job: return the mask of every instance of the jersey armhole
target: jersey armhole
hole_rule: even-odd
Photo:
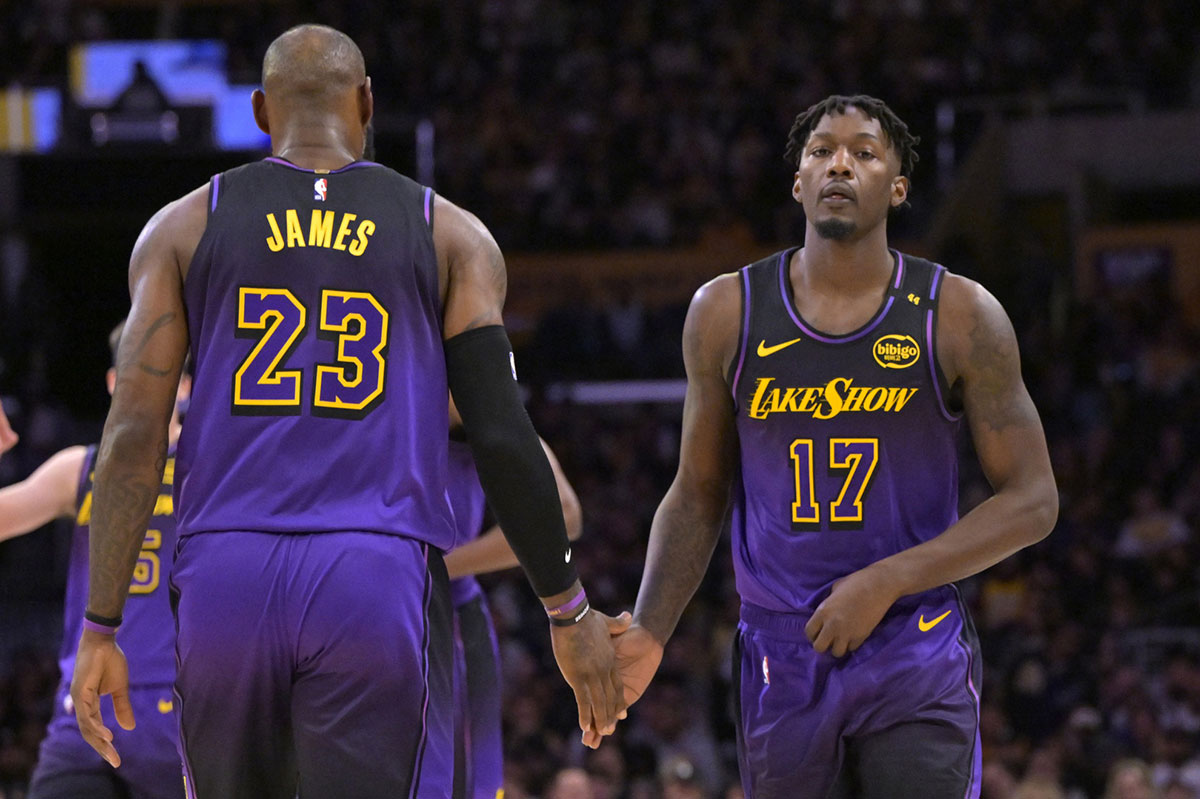
[[[947,271],[945,267],[935,263],[929,292],[930,306],[926,313],[925,330],[926,345],[928,350],[931,375],[939,410],[947,421],[956,422],[962,419],[962,412],[955,412],[949,408],[947,401],[950,395],[950,386],[947,382],[938,360],[936,344],[939,299],[942,280]]]
[[[736,356],[731,362],[727,374],[727,380],[733,397],[735,414],[739,409],[739,403],[738,399],[740,378],[745,360],[747,340],[749,333],[750,309],[749,265],[739,270],[740,278],[739,284],[742,303],[742,322],[740,326]]]
[[[211,177],[209,183],[208,202],[208,213],[210,217],[215,212],[219,199],[219,195],[221,183],[221,173],[217,173]]]
[[[423,207],[425,220],[431,232],[433,228],[434,204],[434,192],[432,188],[428,187],[423,187]]]

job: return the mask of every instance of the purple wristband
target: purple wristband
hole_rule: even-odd
[[[99,624],[88,619],[84,619],[83,624],[83,628],[100,634],[109,635],[115,635],[119,627]]]
[[[569,614],[574,610],[587,601],[586,591],[581,590],[577,595],[567,602],[561,605],[551,608],[546,608],[546,612],[551,619],[555,619]]]

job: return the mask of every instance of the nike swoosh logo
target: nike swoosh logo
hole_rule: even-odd
[[[952,610],[948,610],[939,616],[928,622],[924,620],[923,614],[919,617],[918,626],[921,632],[927,632],[932,629],[948,616]]]
[[[800,337],[795,339],[767,347],[764,339],[759,343],[757,350],[758,357],[766,357],[794,344],[802,340]]]
[[[572,551],[569,547],[565,554],[564,560],[568,565],[571,561]]]

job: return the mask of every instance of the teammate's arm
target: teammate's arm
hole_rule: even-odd
[[[950,384],[961,382],[963,404],[981,466],[995,493],[936,538],[877,562],[841,581],[809,621],[808,634],[816,649],[840,656],[861,644],[896,599],[972,576],[1048,535],[1057,519],[1057,491],[1040,418],[1022,380],[1017,342],[1011,323],[998,301],[975,282],[949,274],[941,292],[938,326],[938,357]]]
[[[138,555],[158,493],[167,456],[168,427],[189,341],[183,298],[183,275],[204,224],[206,192],[199,190],[165,207],[148,222],[134,246],[129,269],[131,308],[118,350],[116,383],[97,458],[89,548],[89,587],[87,609],[90,619],[120,620]],[[121,762],[100,714],[100,696],[111,693],[117,722],[130,730],[135,722],[128,698],[128,665],[113,635],[85,627],[79,644],[71,690],[82,737],[115,767]]]
[[[639,698],[657,669],[666,643],[709,566],[729,504],[731,486],[737,460],[734,404],[725,373],[736,349],[742,302],[737,274],[721,276],[702,287],[693,298],[684,325],[682,346],[687,378],[678,473],[653,518],[644,571],[634,613],[634,625],[617,639],[618,664],[629,703]]]
[[[87,451],[85,447],[73,446],[58,452],[44,463],[23,481],[0,489],[0,541],[26,534],[55,519],[74,515],[78,481]]]
[[[520,565],[518,560],[499,525],[494,525],[476,539],[454,549],[445,556],[445,563],[451,579],[502,570]],[[568,539],[573,542],[578,539],[582,531],[582,514],[577,496],[549,445],[539,438],[554,475],[563,514]]]
[[[511,351],[501,318],[507,283],[504,260],[493,238],[478,219],[439,196],[434,207],[433,237],[445,288],[443,327],[449,386],[460,413],[486,497],[534,589],[548,609],[567,605],[575,613],[587,603],[576,605],[582,589],[573,564],[553,474],[520,398]],[[592,610],[579,615],[572,626],[551,625],[551,639],[559,668],[576,695],[581,730],[612,728],[625,707],[619,678],[615,670],[608,618]]]

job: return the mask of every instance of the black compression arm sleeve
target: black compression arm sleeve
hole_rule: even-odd
[[[512,349],[503,326],[495,325],[469,330],[444,342],[449,386],[460,415],[487,500],[536,593],[543,598],[566,591],[578,577],[570,558],[569,545],[554,475],[521,400],[512,359]]]

